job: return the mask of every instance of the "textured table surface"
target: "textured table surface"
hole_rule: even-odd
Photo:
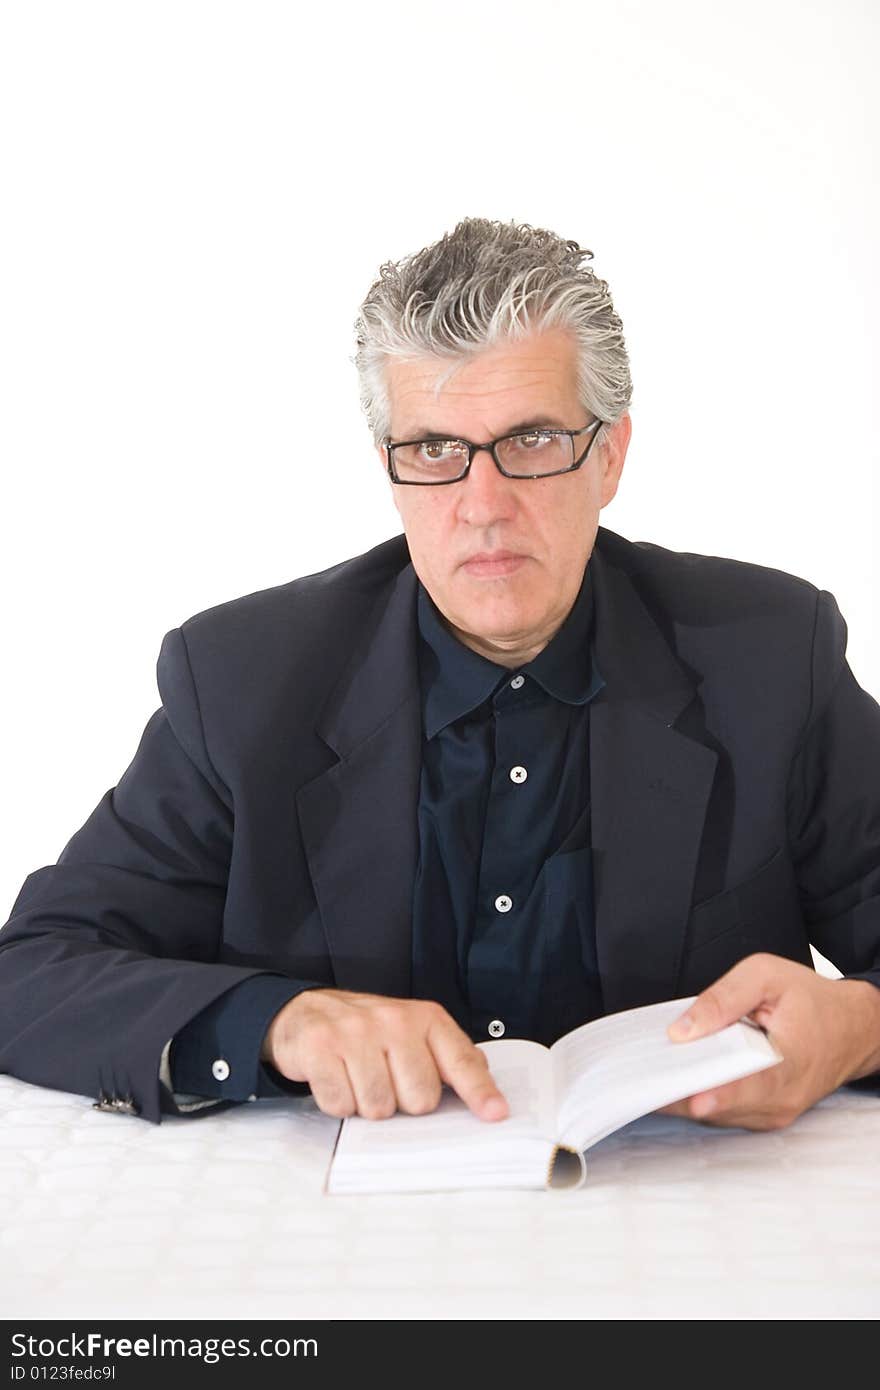
[[[188,1317],[231,1318],[875,1318],[880,1312],[880,1098],[842,1089],[781,1132],[765,1133],[715,1129],[673,1117],[648,1116],[607,1139],[588,1154],[588,1184],[574,1192],[505,1191],[396,1196],[328,1197],[321,1192],[338,1122],[322,1115],[310,1099],[262,1102],[193,1121],[169,1116],[160,1124],[94,1111],[88,1099],[34,1087],[0,1075],[0,1295],[5,1318]]]

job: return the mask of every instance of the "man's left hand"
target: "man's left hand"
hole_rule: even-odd
[[[758,1073],[670,1104],[656,1113],[684,1116],[720,1126],[737,1126],[759,1131],[786,1127],[811,1106],[845,1082],[880,1071],[880,990],[868,981],[831,979],[816,974],[811,968],[778,956],[759,952],[742,960],[701,994],[668,1031],[671,1040],[686,1042],[716,1031],[746,1016],[763,1027],[785,1060]]]

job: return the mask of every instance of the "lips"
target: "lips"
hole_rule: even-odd
[[[514,572],[524,564],[527,557],[519,553],[499,550],[500,551],[479,552],[463,562],[461,567],[471,576],[489,578],[503,577]]]

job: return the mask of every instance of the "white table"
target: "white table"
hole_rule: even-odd
[[[89,1099],[33,1087],[0,1075],[0,1303],[5,1318],[653,1318],[872,1318],[880,1315],[880,1099],[843,1088],[783,1131],[764,1133],[714,1129],[672,1117],[648,1116],[601,1143],[588,1156],[588,1184],[578,1191],[509,1191],[396,1196],[328,1197],[321,1191],[337,1126],[308,1099],[261,1102],[193,1121],[167,1116],[160,1126],[94,1110]]]

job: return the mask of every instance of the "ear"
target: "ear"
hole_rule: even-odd
[[[602,445],[600,457],[600,508],[604,508],[615,496],[623,469],[625,459],[631,436],[632,426],[628,411],[610,428]]]

